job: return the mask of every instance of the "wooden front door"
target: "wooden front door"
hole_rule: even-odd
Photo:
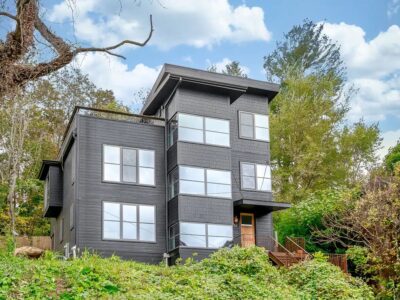
[[[252,213],[240,213],[241,239],[241,246],[244,247],[249,247],[255,245],[255,229],[254,214]]]

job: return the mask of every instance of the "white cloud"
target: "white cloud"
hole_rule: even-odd
[[[325,32],[333,41],[338,41],[341,47],[341,53],[348,69],[349,81],[349,85],[353,85],[358,90],[358,94],[352,99],[351,105],[350,117],[353,121],[363,118],[367,121],[380,121],[384,120],[389,116],[399,116],[400,110],[400,27],[395,24],[369,41],[366,40],[364,29],[355,25],[350,25],[345,23],[335,24],[326,23],[324,27]]]
[[[382,146],[382,147],[378,152],[379,157],[382,159],[385,157],[388,152],[389,148],[395,146],[400,139],[400,128],[399,130],[387,131],[382,134],[383,141]]]
[[[389,18],[390,18],[395,15],[400,11],[400,0],[391,0],[388,4],[387,14]]]
[[[142,64],[138,64],[132,68],[130,68],[119,59],[115,57],[111,57],[100,53],[91,53],[84,56],[79,57],[76,62],[84,73],[87,73],[91,81],[103,89],[109,89],[113,91],[117,99],[128,105],[135,105],[134,93],[142,89],[151,88],[157,77],[161,67],[152,68]]]
[[[217,62],[213,63],[209,60],[208,60],[205,62],[209,65],[208,66],[214,65],[216,67],[216,71],[220,73],[221,73],[223,72],[221,71],[226,69],[226,65],[232,63],[232,60],[228,58],[223,58],[222,60]],[[249,76],[250,72],[250,68],[246,66],[240,65],[241,69],[242,69],[243,73]]]
[[[134,1],[127,0],[117,1],[96,0],[74,1],[73,13],[76,35],[80,40],[88,42],[93,45],[108,45],[124,39],[131,39],[142,40],[147,36],[149,29],[148,15],[153,14],[155,32],[150,43],[163,49],[167,49],[179,45],[188,45],[196,47],[210,47],[223,41],[242,42],[260,40],[268,41],[272,37],[264,22],[264,10],[259,7],[250,7],[243,4],[235,7],[229,4],[228,0],[165,0],[160,2],[156,1],[141,1],[139,5]],[[53,6],[49,15],[50,20],[59,22],[72,20],[70,1],[65,1]]]

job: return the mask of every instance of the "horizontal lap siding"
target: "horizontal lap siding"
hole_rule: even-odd
[[[269,244],[268,243],[267,237],[273,237],[274,235],[272,213],[271,213],[261,216],[256,216],[256,244],[259,246],[264,247]]]
[[[78,125],[79,147],[79,174],[78,207],[79,228],[78,235],[80,249],[87,248],[95,250],[105,255],[115,254],[127,258],[150,262],[161,261],[163,254],[166,250],[165,237],[165,220],[166,216],[165,205],[164,152],[164,128],[156,126],[117,121],[98,119],[80,116]],[[156,243],[117,241],[108,241],[102,240],[102,201],[111,201],[136,204],[147,204],[156,206]],[[122,146],[135,148],[155,150],[156,183],[155,187],[102,182],[102,144]]]

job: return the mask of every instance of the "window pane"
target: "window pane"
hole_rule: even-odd
[[[180,233],[183,234],[202,235],[206,235],[205,224],[195,223],[186,223],[182,222],[181,224],[180,222]]]
[[[266,128],[256,127],[256,130],[255,134],[256,134],[255,138],[260,140],[269,141],[269,130]]]
[[[120,164],[120,148],[121,147],[104,145],[104,162],[111,163]]]
[[[255,189],[255,177],[243,176],[242,177],[242,188],[249,189]]]
[[[246,125],[253,126],[253,114],[249,113],[245,113],[241,112],[240,115],[240,123]]]
[[[128,166],[124,165],[123,168],[123,181],[126,182],[136,182],[136,167],[132,166]]]
[[[247,176],[255,176],[255,168],[254,164],[249,164],[243,163],[241,164],[242,170],[242,175]]]
[[[221,120],[212,118],[205,118],[205,129],[207,130],[220,132],[229,134],[229,121],[225,120]]]
[[[154,173],[154,169],[150,168],[139,168],[139,183],[144,184],[154,185],[155,183]]]
[[[271,179],[263,178],[257,178],[257,189],[263,191],[270,191],[272,190],[271,183]]]
[[[140,214],[139,219],[140,217],[140,222],[149,223],[155,223],[155,207],[153,206],[140,206]]]
[[[120,239],[120,224],[119,222],[111,221],[104,221],[103,224],[103,238],[108,239]]]
[[[200,168],[196,168],[183,166],[180,166],[179,169],[179,175],[180,179],[185,179],[197,181],[204,181],[204,169]]]
[[[184,128],[179,128],[178,132],[179,140],[183,141],[187,141],[200,143],[204,143],[203,136],[203,130]]]
[[[183,246],[202,247],[206,247],[206,238],[205,236],[187,235],[180,235],[180,244]]]
[[[154,151],[146,150],[139,150],[139,166],[144,167],[149,167],[154,168]]]
[[[255,114],[255,126],[258,127],[262,127],[266,128],[270,127],[268,125],[268,117],[267,115],[263,115]]]
[[[233,233],[232,232],[232,226],[228,225],[219,225],[209,224],[208,227],[208,235],[211,236],[215,236],[232,237]]]
[[[217,183],[230,184],[231,184],[231,174],[229,171],[225,171],[213,170],[208,169],[207,172],[207,182]]]
[[[145,241],[155,241],[155,225],[153,224],[145,224],[141,223],[139,224],[140,232],[140,240]]]
[[[240,136],[243,137],[249,138],[253,138],[253,128],[254,128],[253,126],[241,125],[240,126]]]
[[[242,215],[241,218],[241,224],[244,225],[252,225],[253,217],[249,215]]]
[[[217,248],[226,247],[232,244],[232,238],[230,237],[209,237],[208,240],[208,247],[211,248]]]
[[[230,144],[230,138],[229,134],[223,133],[218,133],[214,132],[206,131],[205,135],[206,141],[206,143],[214,145],[229,146]]]
[[[207,186],[207,195],[209,196],[218,197],[231,198],[231,185],[218,184],[208,183]]]
[[[136,150],[132,149],[123,149],[123,164],[126,165],[136,165]]]
[[[204,195],[205,193],[205,186],[204,182],[180,180],[180,184],[179,189],[180,189],[180,193],[187,194]]]
[[[104,202],[103,205],[103,219],[106,220],[112,220],[119,221],[120,219],[120,204],[118,203],[114,203]]]
[[[135,223],[131,223],[123,222],[123,239],[127,239],[136,240],[137,238],[137,224]]]
[[[266,165],[261,165],[257,164],[257,177],[262,177],[271,178],[271,171],[270,166]]]
[[[123,221],[134,222],[136,222],[137,217],[137,207],[132,205],[123,205]]]
[[[120,165],[104,164],[104,180],[108,181],[112,181],[119,182],[120,180]]]
[[[203,117],[190,115],[183,114],[179,114],[178,121],[179,127],[186,127],[200,129],[202,130],[203,128]]]

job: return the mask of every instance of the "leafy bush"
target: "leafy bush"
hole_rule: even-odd
[[[36,260],[15,257],[5,254],[0,254],[0,299],[145,299],[308,299],[314,299],[319,296],[323,299],[353,299],[357,298],[367,299],[371,298],[371,293],[363,283],[344,274],[337,268],[323,261],[314,261],[281,271],[271,265],[264,249],[255,247],[243,248],[234,247],[233,249],[222,249],[201,262],[188,261],[184,264],[171,267],[144,264],[131,261],[124,261],[115,256],[105,259],[93,254],[84,253],[80,259],[66,261],[61,260],[51,253],[46,253],[43,258]]]

